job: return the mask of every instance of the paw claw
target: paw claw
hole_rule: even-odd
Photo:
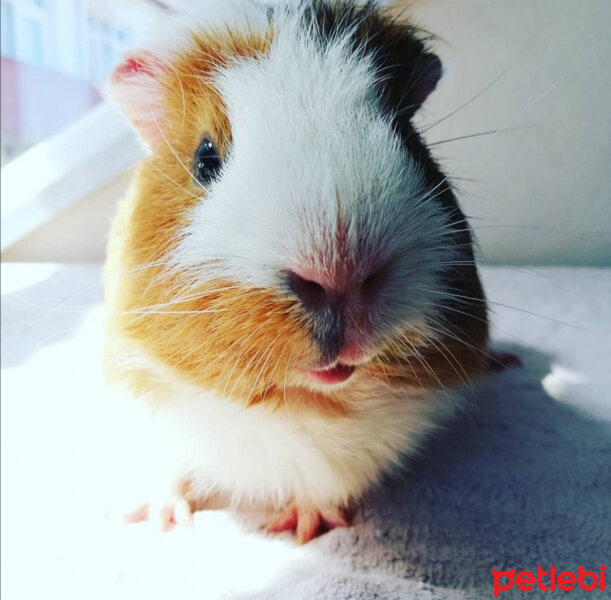
[[[298,520],[297,510],[295,506],[290,506],[277,516],[267,527],[267,531],[271,533],[277,533],[285,531],[291,531],[296,528]]]
[[[148,519],[149,508],[147,504],[143,504],[134,510],[123,515],[124,520],[128,523],[135,523],[144,521]]]
[[[296,533],[296,542],[301,545],[306,543],[314,538],[320,527],[321,523],[321,515],[316,511],[305,511],[300,517],[297,524]]]
[[[163,532],[171,529],[175,524],[187,526],[192,525],[192,510],[190,504],[182,498],[171,499],[161,503],[146,503],[141,505],[134,510],[124,515],[124,520],[129,523],[135,523],[149,520],[157,529]]]
[[[174,507],[173,516],[174,522],[179,525],[184,526],[193,526],[193,515],[191,507],[187,501],[182,499],[177,501]]]
[[[320,532],[325,531],[339,527],[345,527],[349,525],[348,520],[342,510],[337,508],[314,509],[299,507],[293,503],[280,513],[274,517],[268,525],[266,530],[270,533],[277,533],[285,531],[295,531],[297,544],[302,544],[306,543],[314,538]]]

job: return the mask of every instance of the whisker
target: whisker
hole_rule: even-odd
[[[494,129],[460,136],[436,141],[427,143],[427,147],[431,147],[447,143],[473,138],[496,134],[504,132],[508,132],[524,130],[532,130],[538,126],[525,126],[509,128],[499,129]]]
[[[578,325],[574,324],[524,309],[488,299],[485,302],[498,306],[511,309],[523,313],[576,329],[588,331],[605,331],[611,331],[611,328],[596,328]],[[440,290],[426,290],[432,294],[443,296],[449,299],[459,299],[481,303],[481,299],[459,294],[439,291]]]
[[[445,359],[452,368],[462,383],[472,391],[472,385],[470,377],[464,367],[444,342],[441,338],[436,340],[419,328],[415,328],[417,332],[435,348]],[[460,369],[460,373],[456,367],[456,365]],[[443,347],[439,348],[438,343]],[[451,357],[452,361],[447,357]]]
[[[421,133],[425,133],[458,113],[468,106],[484,94],[504,77],[516,66],[528,49],[530,49],[539,33],[537,30],[530,40],[516,56],[514,60],[496,77],[483,88],[468,100],[446,115],[431,124],[425,126],[421,129]]]
[[[262,323],[249,333],[246,338],[242,340],[236,352],[237,356],[236,360],[232,368],[227,377],[223,393],[225,395],[231,377],[241,358],[242,350],[246,348],[248,343],[259,330],[266,326],[272,321],[269,317],[267,320]],[[238,378],[235,382],[229,394],[231,396],[245,372],[260,353],[256,352],[249,362],[240,374]]]
[[[286,381],[289,367],[291,363],[291,359],[293,355],[294,349],[295,348],[291,348],[291,350],[287,362],[284,373],[283,384],[283,400],[286,411],[290,414],[289,407],[287,402],[286,393]]]
[[[201,200],[202,196],[196,194],[189,190],[177,181],[171,177],[164,171],[151,162],[150,165],[161,175],[171,183],[175,186],[183,191],[191,197],[198,200]]]
[[[191,171],[185,164],[180,157],[172,145],[169,141],[165,133],[157,120],[155,119],[155,124],[162,138],[170,151],[174,156],[180,165],[189,176],[192,181],[203,190],[205,191],[204,187],[197,179]]]

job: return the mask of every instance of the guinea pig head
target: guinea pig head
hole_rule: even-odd
[[[250,403],[290,386],[332,394],[361,377],[387,377],[421,386],[450,383],[481,367],[480,349],[486,340],[485,306],[473,262],[471,235],[449,185],[412,126],[412,117],[441,77],[441,64],[409,26],[397,23],[370,7],[356,8],[350,4],[315,2],[307,9],[275,16],[266,26],[212,31],[192,29],[181,49],[171,53],[137,52],[127,57],[111,76],[111,93],[150,149],[136,176],[121,228],[121,279],[116,318],[122,331],[158,360],[196,384],[217,389]]]

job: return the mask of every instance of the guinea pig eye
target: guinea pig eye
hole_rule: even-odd
[[[194,161],[194,174],[197,180],[204,185],[209,183],[217,176],[221,166],[221,163],[216,146],[208,139],[204,139],[201,143],[195,154]]]

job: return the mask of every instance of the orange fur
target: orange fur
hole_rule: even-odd
[[[245,288],[228,281],[214,280],[197,289],[182,292],[180,278],[164,267],[164,262],[186,220],[186,212],[203,193],[191,176],[192,155],[206,132],[223,152],[231,140],[231,133],[221,100],[210,80],[215,68],[238,56],[253,56],[265,51],[268,41],[263,37],[216,36],[194,36],[192,49],[180,57],[160,83],[164,89],[164,114],[160,117],[161,138],[152,155],[143,161],[136,175],[129,195],[121,204],[111,232],[106,270],[108,315],[107,368],[109,379],[127,378],[131,389],[152,392],[157,384],[154,374],[125,368],[125,347],[137,348],[198,385],[223,391],[246,400],[264,397],[271,381],[281,382],[289,359],[306,360],[313,350],[300,322],[301,317],[290,301],[267,290]],[[181,294],[190,299],[178,303]]]

